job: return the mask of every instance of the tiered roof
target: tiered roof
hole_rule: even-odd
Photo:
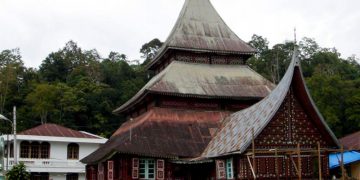
[[[176,61],[174,61],[169,65],[160,73],[154,77],[132,98],[113,112],[120,113],[130,107],[137,102],[141,102],[145,95],[149,93],[191,97],[209,97],[220,98],[243,99],[255,99],[259,100],[268,95],[275,86],[269,81],[254,71],[246,65],[221,65],[199,64]]]
[[[85,158],[81,160],[83,163],[92,164],[107,158],[115,153],[132,154],[154,157],[175,158],[190,158],[200,156],[224,118],[230,114],[229,112],[217,111],[204,111],[155,108],[154,108],[131,121],[128,121],[121,126],[103,146]]]
[[[194,52],[215,52],[237,54],[245,54],[252,55],[257,51],[247,44],[236,35],[226,24],[211,4],[209,0],[186,0],[175,25],[170,34],[155,58],[149,65],[150,67],[159,61],[166,52],[171,49],[191,51]]]

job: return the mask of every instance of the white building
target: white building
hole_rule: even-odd
[[[44,124],[18,133],[16,142],[17,146],[17,156],[19,162],[23,162],[31,173],[32,180],[85,180],[85,165],[78,161],[93,152],[94,150],[98,149],[100,145],[105,143],[107,139],[85,132],[73,130],[56,124]],[[4,165],[5,170],[10,169],[14,163],[13,152],[13,135],[3,135],[6,144],[11,143],[8,150],[6,146],[5,154]],[[6,154],[9,150],[10,154]]]

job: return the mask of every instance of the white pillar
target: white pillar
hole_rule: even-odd
[[[17,162],[17,158],[18,160],[17,153],[18,155],[17,151],[16,130],[16,106],[14,106],[13,109],[13,128],[14,142],[14,146],[13,144],[14,150],[14,163],[16,166]]]

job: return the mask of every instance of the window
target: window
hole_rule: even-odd
[[[79,145],[75,143],[70,143],[68,146],[68,152],[67,150],[68,154],[68,159],[78,159],[79,157]]]
[[[26,141],[24,141],[20,143],[20,157],[23,158],[32,158],[36,159],[40,158],[47,159],[49,158],[50,147],[50,145],[48,142],[44,142],[40,144],[39,142],[34,142],[30,143]]]
[[[30,150],[30,143],[26,141],[22,141],[20,145],[20,157],[23,158],[30,158],[30,154],[28,153],[32,152]]]
[[[233,167],[233,159],[231,158],[229,159],[227,159],[226,162],[226,173],[227,179],[232,179],[234,178]]]
[[[76,173],[70,173],[72,174],[67,174],[66,176],[66,180],[78,180],[78,174]]]
[[[155,160],[151,159],[140,159],[139,164],[139,178],[142,179],[155,179]]]

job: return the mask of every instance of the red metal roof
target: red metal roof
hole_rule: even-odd
[[[56,124],[46,123],[24,131],[23,131],[17,134],[22,135],[26,135],[43,136],[47,136],[66,137],[85,138],[99,138],[97,136],[85,133],[68,128]]]
[[[163,157],[173,158],[180,157],[198,157],[202,152],[213,136],[214,133],[220,124],[222,119],[226,117],[230,112],[214,111],[201,111],[158,108],[154,108],[131,121],[128,121],[121,126],[103,146],[81,161],[88,164],[96,163],[114,152],[134,154],[146,156]]]
[[[343,148],[349,149],[360,150],[360,131],[353,133],[344,137],[340,139],[340,143],[345,147]]]

